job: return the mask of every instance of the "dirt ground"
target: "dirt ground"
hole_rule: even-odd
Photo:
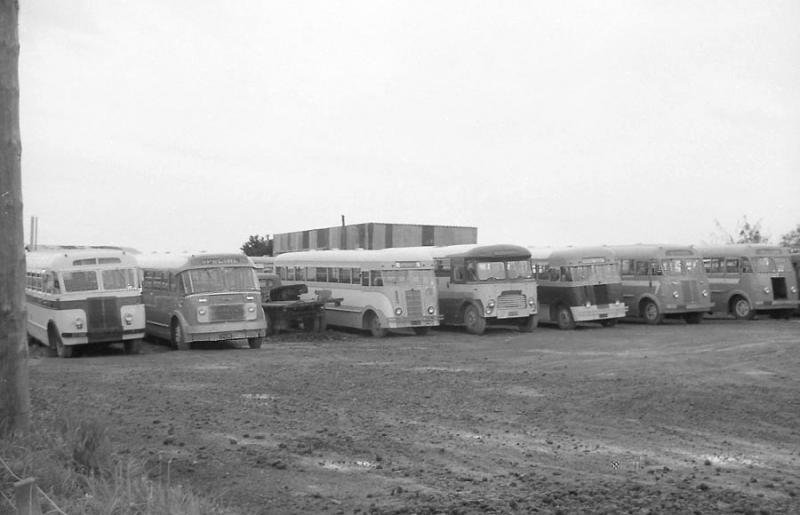
[[[625,323],[611,329],[588,325],[571,332],[543,327],[527,335],[499,327],[477,337],[457,330],[437,330],[423,337],[395,333],[384,339],[330,330],[319,335],[293,334],[276,336],[258,350],[225,345],[179,353],[154,342],[144,344],[143,355],[127,356],[115,347],[89,352],[76,359],[33,357],[30,375],[34,410],[68,406],[112,423],[115,451],[149,459],[156,477],[159,459],[171,459],[171,481],[188,485],[242,513],[692,513],[799,513],[800,501],[800,319],[751,321],[707,320],[697,327],[674,322],[656,327]]]

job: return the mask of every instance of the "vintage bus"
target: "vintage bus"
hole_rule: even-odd
[[[463,326],[470,334],[483,334],[488,324],[510,324],[518,326],[521,331],[530,332],[536,328],[538,310],[536,284],[530,265],[530,252],[524,247],[504,244],[496,245],[465,244],[461,245],[430,247],[414,247],[406,250],[421,258],[433,258],[438,288],[438,306],[443,318],[442,325]]]
[[[712,309],[708,277],[703,268],[701,256],[692,246],[670,245],[638,245],[611,246],[620,264],[623,297],[628,309],[627,316],[642,319],[649,325],[660,324],[664,318],[683,318],[688,324],[700,324],[704,315]]]
[[[539,323],[556,323],[560,329],[574,329],[579,322],[598,322],[605,327],[614,326],[626,313],[626,307],[622,295],[622,282],[615,254],[606,247],[530,248],[531,263],[538,286]]]
[[[767,313],[775,317],[789,317],[799,304],[797,280],[788,250],[780,247],[760,244],[733,244],[697,248],[703,258],[704,267],[711,286],[711,298],[714,304],[712,312],[730,314],[739,319],[751,319],[758,313]]]
[[[41,341],[60,357],[67,358],[72,357],[75,349],[88,344],[108,344],[122,342],[126,353],[131,354],[138,353],[145,329],[145,315],[135,256],[122,250],[84,248],[54,249],[43,251],[33,251],[26,254],[27,331],[30,339]]]
[[[261,295],[253,263],[245,254],[227,253],[156,253],[138,256],[142,279],[142,293],[146,315],[146,330],[149,335],[169,340],[173,348],[180,350],[188,350],[192,342],[209,341],[246,340],[251,348],[260,348],[266,335],[267,325],[261,305]]]
[[[379,250],[331,250],[305,251],[284,253],[274,258],[275,269],[283,285],[303,283],[307,285],[308,293],[301,295],[301,300],[319,300],[336,299],[335,303],[326,304],[326,321],[328,325],[346,327],[369,331],[375,337],[384,337],[390,329],[412,328],[416,334],[426,334],[431,327],[439,325],[439,317],[436,304],[437,294],[432,262],[409,255],[403,247]]]

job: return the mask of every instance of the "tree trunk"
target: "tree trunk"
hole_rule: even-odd
[[[25,300],[25,263],[21,192],[21,150],[19,120],[19,92],[18,69],[19,46],[18,33],[18,0],[0,0],[0,435],[23,432],[27,430],[29,423],[29,405]]]

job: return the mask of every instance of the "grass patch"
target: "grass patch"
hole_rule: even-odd
[[[56,513],[99,515],[157,515],[165,514],[186,515],[215,514],[224,515],[234,513],[213,500],[199,496],[183,486],[149,479],[144,462],[131,457],[115,454],[109,436],[109,427],[100,420],[81,418],[64,410],[46,421],[37,421],[28,435],[0,440],[0,513],[15,513],[13,484],[20,479],[34,477],[42,493],[39,497],[43,514]]]

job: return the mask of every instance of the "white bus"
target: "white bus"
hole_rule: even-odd
[[[539,318],[540,322],[557,324],[560,329],[574,329],[579,322],[598,322],[605,327],[614,326],[618,320],[626,315],[626,307],[622,294],[622,281],[614,252],[606,247],[530,248],[532,256],[532,263],[538,284]]]
[[[126,353],[138,353],[144,333],[145,317],[135,256],[120,250],[79,248],[27,252],[26,257],[27,268],[26,273],[27,328],[29,337],[46,345],[60,357],[70,358],[77,346],[89,344],[106,344],[122,342]]]
[[[260,348],[266,335],[267,324],[261,304],[261,294],[253,263],[245,254],[229,253],[215,254],[162,253],[138,256],[141,271],[143,299],[146,313],[146,330],[148,334],[170,341],[172,347],[181,350],[188,350],[192,342],[203,341],[222,341],[246,339],[251,348]]]
[[[533,331],[537,325],[537,285],[532,273],[530,260],[531,254],[526,248],[515,245],[488,245],[467,244],[449,246],[409,248],[405,250],[418,258],[433,259],[439,295],[438,305],[443,317],[442,325],[464,326],[471,334],[482,334],[488,324],[515,324],[524,332]]]
[[[306,284],[309,292],[301,296],[301,300],[323,300],[334,298],[338,302],[326,304],[326,323],[332,325],[367,330],[375,337],[384,337],[389,329],[412,328],[416,334],[426,334],[430,327],[440,324],[436,304],[437,294],[432,262],[412,257],[401,247],[381,250],[331,250],[290,252],[274,257],[275,268],[282,284]]]

